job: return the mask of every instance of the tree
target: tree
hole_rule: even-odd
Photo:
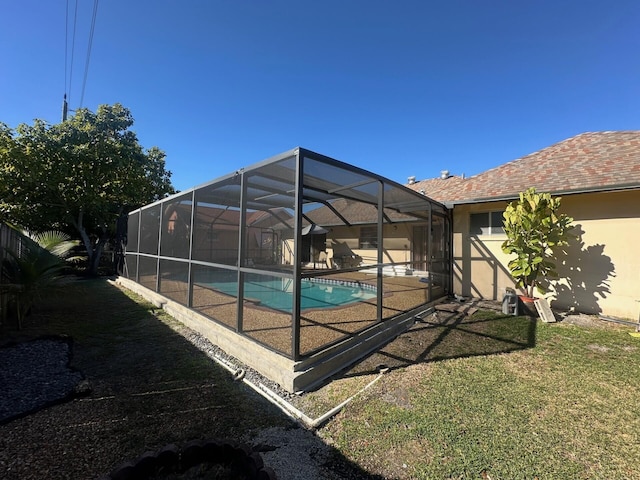
[[[520,193],[519,201],[512,202],[508,205],[503,215],[504,221],[504,229],[508,239],[502,243],[502,252],[517,255],[508,263],[508,267],[519,288],[524,288],[528,297],[533,297],[535,288],[543,294],[544,290],[538,281],[538,277],[557,277],[556,266],[552,260],[556,249],[568,244],[573,218],[558,212],[562,200],[558,197],[554,198],[548,193],[536,193],[535,187]]]
[[[118,217],[127,212],[175,192],[170,181],[171,173],[165,169],[165,153],[156,147],[145,150],[141,147],[135,134],[130,128],[134,124],[130,110],[119,104],[99,106],[96,113],[81,108],[68,120],[60,124],[50,125],[41,120],[35,120],[33,125],[21,124],[14,131],[0,123],[0,212],[6,220],[32,231],[55,229],[77,232],[87,251],[89,273],[96,274],[104,245],[112,234]]]

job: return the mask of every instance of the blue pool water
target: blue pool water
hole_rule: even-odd
[[[333,308],[377,297],[375,290],[361,287],[357,284],[351,284],[347,282],[333,283],[301,279],[301,310],[310,309]],[[246,299],[258,300],[259,304],[273,309],[291,312],[293,303],[293,279],[271,277],[270,279],[248,277],[244,285],[244,295]],[[230,281],[228,282],[201,282],[208,286],[231,296],[237,296],[237,282]]]

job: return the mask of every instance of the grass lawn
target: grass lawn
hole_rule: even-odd
[[[483,310],[472,316],[426,320],[325,387],[303,396],[298,405],[310,416],[317,416],[344,399],[376,377],[376,365],[385,364],[391,369],[317,432],[349,466],[353,462],[376,478],[424,479],[640,479],[640,340],[627,335],[631,329],[612,325],[585,327],[534,322],[525,317],[507,317]],[[74,364],[93,382],[91,397],[51,407],[0,426],[0,478],[60,478],[94,478],[109,471],[116,464],[171,442],[182,444],[190,439],[208,437],[247,439],[260,429],[276,426],[291,428],[290,420],[245,385],[237,383],[174,330],[182,326],[151,305],[102,281],[75,281],[39,305],[20,338],[62,332],[74,337]],[[359,469],[335,468],[329,478],[367,478]]]
[[[486,355],[466,354],[470,347],[463,342],[443,340],[440,346],[448,348],[448,355],[434,362],[418,363],[393,370],[364,395],[358,398],[321,432],[323,437],[364,468],[389,478],[590,479],[639,479],[640,473],[640,340],[627,335],[631,329],[606,326],[587,328],[560,324],[545,324],[538,321],[535,325],[535,339],[530,347]],[[505,317],[496,313],[480,312],[449,331],[451,337],[476,325],[482,325],[482,334],[488,344],[500,339],[519,337],[526,318]],[[434,335],[445,332],[448,326],[434,327]]]

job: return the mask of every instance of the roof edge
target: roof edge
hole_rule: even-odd
[[[621,184],[612,186],[600,187],[587,187],[574,189],[558,190],[548,192],[555,196],[564,195],[582,194],[587,193],[597,193],[612,192],[630,190],[640,190],[640,184],[636,183],[632,183],[628,184]],[[492,197],[483,197],[449,202],[445,202],[445,206],[448,208],[452,208],[457,205],[473,204],[503,201],[511,201],[519,198],[520,191],[516,194],[512,194]]]

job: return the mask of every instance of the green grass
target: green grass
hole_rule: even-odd
[[[305,398],[320,414],[358,389],[376,375],[375,366],[384,363],[392,369],[319,431],[320,435],[335,446],[344,457],[372,473],[391,479],[640,479],[640,340],[628,335],[628,328],[590,328],[534,322],[525,317],[506,317],[489,312],[479,312],[471,317],[425,322],[347,372],[344,378]],[[15,338],[64,333],[74,338],[74,364],[90,378],[94,386],[92,397],[113,396],[113,400],[69,403],[44,410],[1,427],[22,440],[0,444],[0,465],[9,465],[9,458],[18,458],[27,471],[55,471],[80,478],[95,477],[123,461],[168,443],[210,436],[241,438],[262,427],[289,424],[277,410],[245,387],[231,381],[230,376],[174,331],[181,325],[150,304],[103,281],[84,281],[71,284],[39,304],[24,332],[2,332]],[[140,397],[140,392],[189,386],[193,390]],[[82,460],[92,469],[75,465]],[[74,461],[69,461],[68,451],[74,451]]]
[[[346,456],[367,468],[391,478],[484,478],[498,479],[535,478],[590,478],[625,479],[640,478],[640,386],[640,342],[628,335],[626,330],[586,328],[537,323],[533,347],[485,356],[465,355],[469,347],[444,340],[449,359],[408,366],[394,371],[364,397],[358,399],[322,431]],[[506,318],[484,312],[484,334],[493,339],[520,336],[525,318]],[[403,403],[392,401],[397,392],[403,393]]]

